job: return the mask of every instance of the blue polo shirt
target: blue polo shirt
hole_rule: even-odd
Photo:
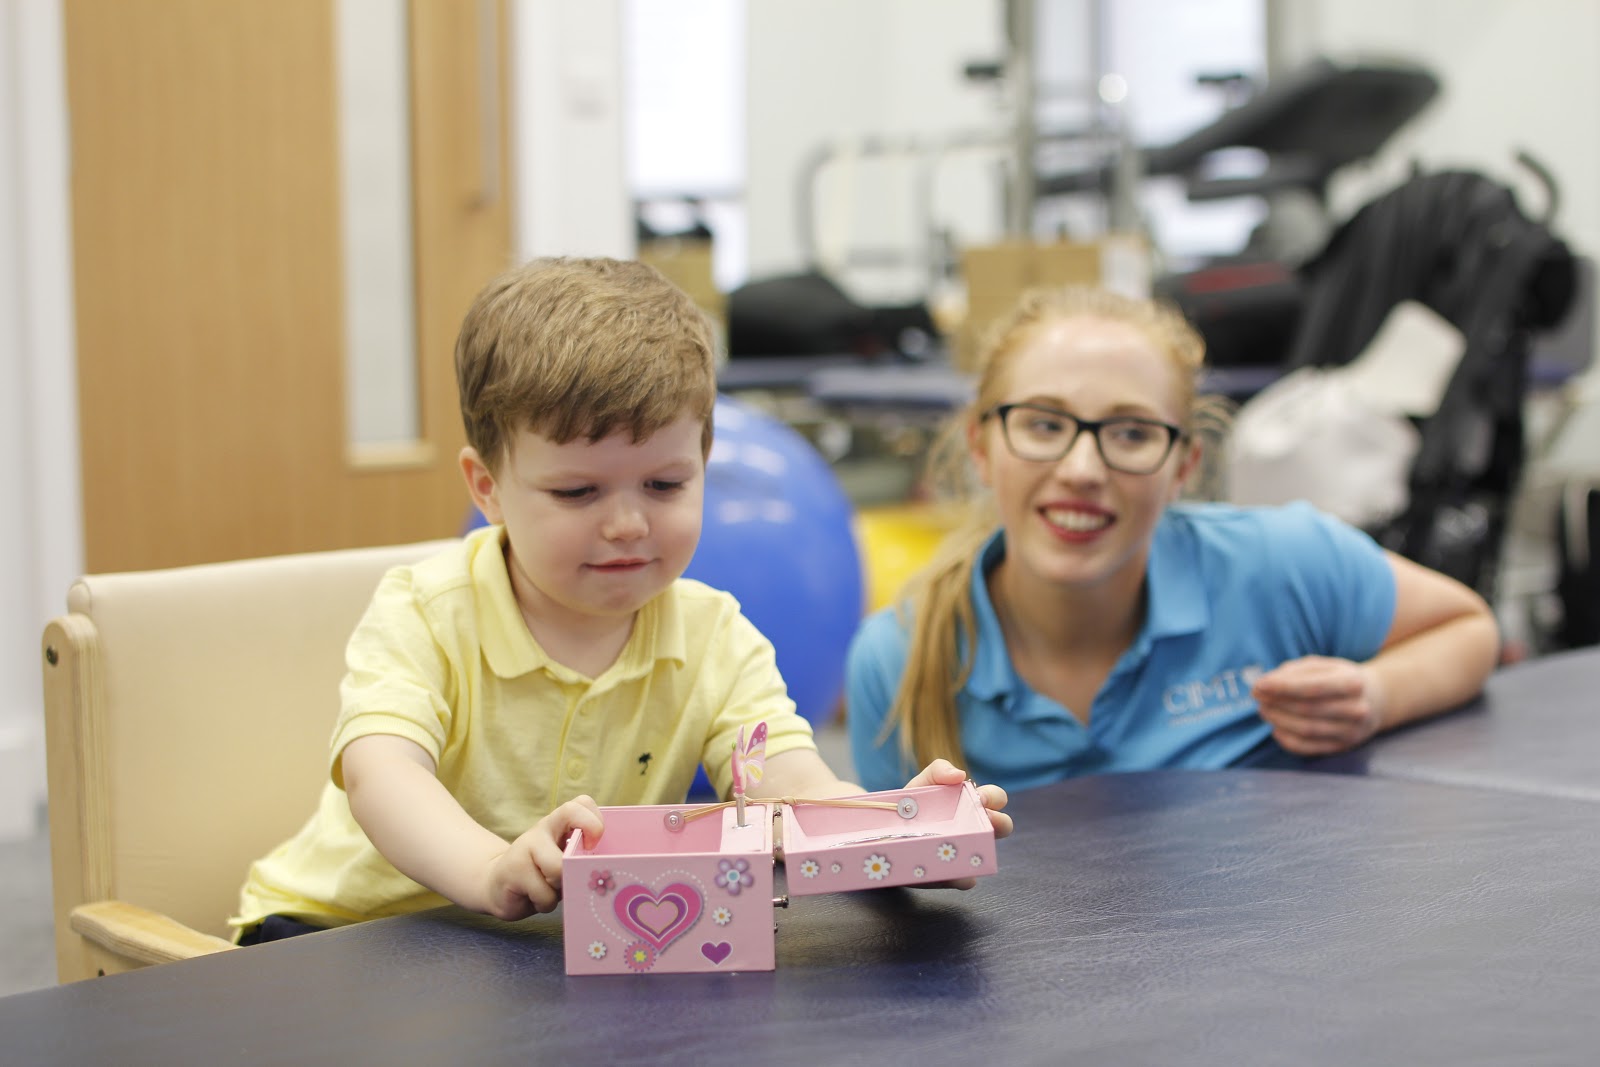
[[[1303,503],[1267,508],[1244,508],[1219,504],[1180,504],[1167,508],[1154,533],[1147,568],[1147,613],[1142,627],[1093,700],[1087,727],[1055,701],[1034,692],[1013,668],[984,577],[1005,555],[1004,533],[997,533],[982,549],[970,583],[977,625],[977,650],[971,674],[958,699],[961,739],[971,777],[1016,791],[1083,774],[1163,768],[1215,769],[1252,761],[1276,748],[1249,692],[1257,676],[1289,660],[1314,654],[1366,661],[1380,649],[1393,621],[1396,594],[1393,573],[1381,548],[1369,536]],[[846,691],[849,730],[857,778],[869,790],[897,789],[918,771],[900,757],[898,731],[879,742],[906,660],[908,633],[891,606],[868,618],[855,636],[848,657]]]

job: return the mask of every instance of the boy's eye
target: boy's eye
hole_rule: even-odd
[[[585,498],[593,493],[593,487],[586,486],[581,488],[551,490],[551,495],[559,500],[568,501],[577,501]]]
[[[682,489],[685,485],[685,481],[673,481],[657,479],[647,482],[647,488],[654,492],[669,493]]]

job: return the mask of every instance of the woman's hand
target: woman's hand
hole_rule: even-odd
[[[1363,665],[1349,660],[1309,655],[1286,663],[1260,676],[1252,689],[1261,717],[1273,727],[1273,736],[1285,750],[1300,756],[1324,756],[1346,751],[1365,742],[1381,729],[1383,721],[1383,698],[1375,673]]]

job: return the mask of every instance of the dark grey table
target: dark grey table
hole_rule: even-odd
[[[1538,658],[1498,670],[1487,682],[1483,695],[1460,710],[1379,737],[1351,753],[1312,762],[1311,769],[1600,801],[1600,647]]]
[[[893,890],[800,899],[777,916],[777,971],[728,975],[565,977],[558,920],[546,916],[510,927],[447,908],[0,1000],[0,1059],[21,1064],[450,1064],[515,1063],[962,1064],[1554,1064],[1593,1063],[1600,1030],[1600,805],[1558,798],[1302,771],[1154,772],[1075,780],[1015,797],[1016,834],[1000,846],[1000,871],[971,892]]]

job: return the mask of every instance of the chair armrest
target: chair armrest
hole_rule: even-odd
[[[70,910],[70,927],[88,940],[121,957],[142,963],[155,964],[187,959],[236,947],[229,941],[196,931],[162,914],[121,901],[109,900],[81,905]]]

